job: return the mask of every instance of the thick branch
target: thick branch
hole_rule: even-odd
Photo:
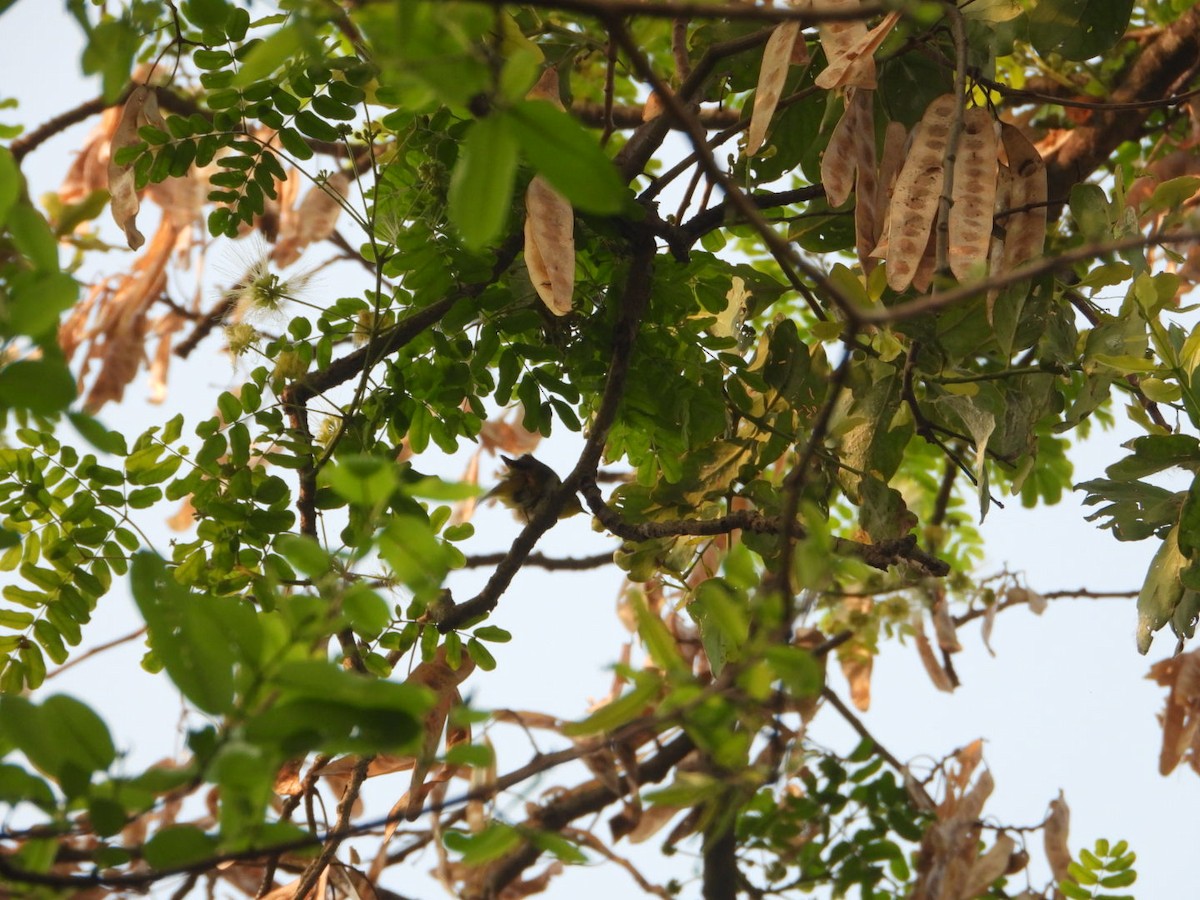
[[[1109,159],[1118,146],[1126,141],[1136,139],[1151,109],[1145,103],[1171,96],[1184,81],[1193,75],[1200,60],[1200,7],[1192,7],[1160,32],[1144,49],[1129,69],[1111,98],[1112,102],[1124,105],[1120,108],[1097,110],[1088,122],[1075,128],[1065,142],[1049,154],[1046,160],[1049,198],[1066,197],[1072,185],[1084,180]]]

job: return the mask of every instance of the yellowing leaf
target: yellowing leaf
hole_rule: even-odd
[[[990,244],[997,182],[998,162],[994,124],[991,114],[984,108],[972,108],[964,113],[954,172],[954,181],[949,219],[949,262],[951,270],[959,282],[982,275]]]
[[[746,153],[751,156],[761,148],[769,125],[781,95],[791,64],[793,48],[800,34],[799,21],[787,21],[779,24],[771,34],[764,51],[747,138]]]
[[[571,312],[575,267],[575,252],[573,236],[574,214],[570,203],[539,175],[532,179],[526,192],[525,261],[532,283],[540,298],[555,315],[561,316]]]

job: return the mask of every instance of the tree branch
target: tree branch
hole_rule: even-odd
[[[714,536],[739,530],[762,534],[782,534],[786,531],[782,519],[765,516],[756,510],[737,511],[715,519],[680,519],[630,524],[616,511],[605,503],[595,482],[584,479],[580,490],[594,515],[606,528],[625,540],[637,542],[681,535]],[[834,538],[834,552],[858,557],[872,567],[885,570],[892,565],[903,563],[910,565],[923,575],[942,577],[949,574],[950,568],[946,562],[917,548],[915,536],[911,535],[899,539],[872,544],[866,544],[843,538]],[[802,539],[806,533],[798,522],[789,531],[797,538]]]
[[[1176,87],[1195,72],[1200,56],[1200,7],[1191,7],[1148,43],[1124,75],[1119,86],[1112,94],[1112,102],[1121,106],[1097,111],[1088,122],[1074,128],[1065,142],[1046,157],[1048,192],[1049,197],[1067,197],[1071,186],[1084,180],[1109,158],[1120,144],[1137,136],[1152,107],[1145,104],[1173,95]],[[1052,218],[1062,210],[1060,206],[1051,209]]]
[[[448,608],[437,622],[438,630],[444,633],[481,618],[492,611],[540,537],[557,522],[559,514],[568,498],[577,492],[585,476],[591,478],[596,474],[606,439],[624,393],[634,343],[641,319],[649,300],[653,277],[653,266],[656,248],[650,234],[639,228],[632,236],[633,255],[621,296],[611,298],[621,304],[614,332],[609,375],[584,448],[572,473],[565,478],[558,491],[530,521],[513,542],[512,548],[495,570],[481,592],[472,599]]]

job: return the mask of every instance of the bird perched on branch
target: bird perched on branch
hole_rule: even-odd
[[[549,500],[561,486],[562,482],[556,472],[529,453],[515,459],[500,455],[508,470],[497,485],[488,492],[483,499],[495,498],[516,513],[518,517],[528,522],[544,509]],[[565,502],[559,514],[560,520],[584,511],[578,497],[573,493]]]

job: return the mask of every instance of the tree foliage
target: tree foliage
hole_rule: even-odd
[[[1145,431],[1101,478],[1078,485],[1113,538],[1160,544],[1137,603],[1137,650],[1168,625],[1182,652],[1152,672],[1169,693],[1161,770],[1200,762],[1196,746],[1197,656],[1182,653],[1200,614],[1200,488],[1167,489],[1155,475],[1200,471],[1200,340],[1183,304],[1200,275],[1194,218],[1200,11],[1188,1],[994,0],[738,4],[616,0],[503,2],[143,0],[98,9],[70,0],[100,96],[0,146],[0,407],[7,427],[0,455],[0,690],[0,798],[15,808],[0,834],[0,872],[13,896],[91,895],[161,888],[266,896],[399,896],[412,855],[428,849],[437,877],[456,897],[519,897],[549,889],[564,867],[599,858],[625,865],[648,893],[770,896],[813,890],[866,897],[1114,897],[1135,879],[1129,847],[1103,840],[1072,858],[1061,796],[1043,825],[1044,849],[985,816],[993,784],[977,741],[920,770],[895,757],[863,728],[874,658],[884,641],[911,640],[936,687],[954,690],[958,626],[1043,599],[1014,576],[982,577],[976,520],[1010,496],[1032,508],[1072,489],[1071,440],[1122,415]],[[514,578],[537,567],[608,572],[637,649],[617,656],[612,694],[569,723],[536,711],[536,696],[486,711],[464,700],[494,668]],[[140,772],[122,768],[109,724],[80,700],[49,692],[48,669],[79,658],[95,607],[126,583],[144,623],[145,668],[172,682],[188,705],[186,751]],[[204,401],[215,413],[168,416],[139,434],[118,425],[124,392],[142,374],[154,399],[166,396],[172,358],[229,359],[229,388]],[[508,470],[496,493],[521,519],[508,552],[484,556],[473,542],[480,462],[503,454]],[[58,191],[34,203],[20,167],[50,135],[84,119],[95,125]],[[536,548],[564,514],[583,509],[612,544],[599,558],[550,558]],[[623,846],[649,840],[694,852],[696,889],[633,869]],[[203,263],[231,241],[258,242],[262,256],[219,285]],[[843,717],[863,740],[844,756],[807,738],[815,715]],[[526,455],[553,431],[574,455],[562,473]],[[334,282],[311,290],[292,265],[330,264]],[[1032,851],[1044,857],[1055,883],[1042,886],[1023,872]],[[849,702],[825,684],[829,664],[846,673]],[[540,778],[557,786],[522,805],[514,799]],[[445,458],[462,452],[472,461],[455,479]]]

